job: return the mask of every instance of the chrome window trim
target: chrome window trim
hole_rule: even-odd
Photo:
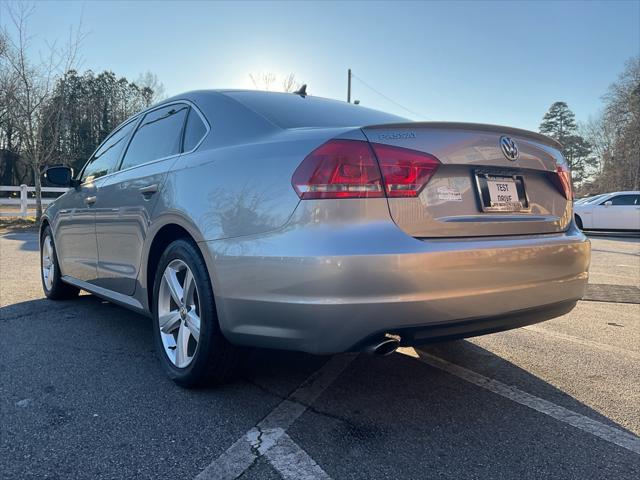
[[[93,157],[99,148],[107,141],[121,128],[131,122],[136,122],[134,129],[127,142],[123,151],[118,160],[116,170],[100,177],[94,180],[107,178],[113,175],[157,162],[192,153],[197,150],[208,136],[212,129],[207,119],[195,103],[186,99],[180,99],[172,102],[151,107],[136,114],[118,125],[113,131],[94,151],[79,173],[78,178],[81,178],[83,172],[89,162]],[[204,124],[206,128],[206,132],[195,146],[191,150],[160,158],[151,160],[147,162],[132,166],[125,169],[121,169],[122,163],[128,149],[131,141],[136,133],[140,123],[147,114],[164,107],[170,106],[176,104],[186,104],[197,113]],[[79,186],[84,186],[92,182],[84,182]],[[187,116],[184,127],[186,127]]]
[[[146,116],[155,111],[158,110],[176,105],[185,104],[189,109],[189,105],[181,101],[177,101],[160,105],[142,112],[140,120],[136,126],[134,131],[127,143],[118,164],[117,172],[127,171],[139,166],[146,165],[181,155],[180,151],[179,153],[151,160],[122,169],[122,166],[127,153],[134,138]],[[189,110],[187,110],[187,115],[184,120],[181,131],[181,138],[185,128]],[[180,149],[183,147],[180,144]]]
[[[197,106],[192,102],[188,100],[177,100],[170,103],[162,104],[141,112],[141,117],[138,124],[136,125],[135,130],[131,136],[121,157],[118,164],[118,170],[112,173],[117,173],[129,171],[133,169],[158,162],[194,152],[203,142],[210,132],[211,128],[207,120]],[[195,111],[196,111],[206,127],[206,132],[197,144],[191,150],[155,159],[136,165],[121,169],[124,157],[141,123],[146,115],[156,110],[179,104],[185,104]],[[188,111],[187,113],[182,133],[184,136],[184,130],[188,117]],[[180,147],[183,148],[182,141]]]

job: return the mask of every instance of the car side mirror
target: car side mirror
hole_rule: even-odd
[[[47,168],[44,175],[47,180],[51,183],[58,186],[65,187],[76,187],[79,183],[73,177],[74,172],[72,168],[67,166],[56,166]]]
[[[609,207],[609,206],[613,205],[612,201],[610,200],[605,202],[604,201],[604,206]]]

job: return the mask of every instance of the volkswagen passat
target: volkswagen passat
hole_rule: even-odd
[[[51,167],[46,175],[50,182],[71,188],[46,209],[40,233],[42,282],[47,298],[72,298],[82,289],[153,318],[155,341],[164,370],[179,384],[188,386],[225,381],[238,360],[242,346],[278,348],[322,354],[366,350],[384,355],[398,346],[484,334],[542,321],[569,312],[584,293],[590,256],[589,242],[574,223],[570,174],[556,142],[536,133],[505,127],[458,123],[419,123],[363,107],[305,95],[226,90],[190,92],[167,100],[125,121],[102,144],[75,177],[68,167]]]

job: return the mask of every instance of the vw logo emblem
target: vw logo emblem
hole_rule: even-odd
[[[500,146],[503,153],[506,158],[511,161],[516,161],[519,156],[519,151],[517,146],[515,142],[512,138],[505,136],[500,137]]]

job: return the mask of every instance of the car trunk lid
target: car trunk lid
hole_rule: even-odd
[[[362,129],[371,144],[388,145],[422,152],[436,157],[442,164],[416,198],[388,198],[390,212],[397,225],[407,233],[415,237],[465,237],[499,235],[519,235],[552,233],[566,230],[571,220],[571,201],[563,191],[558,179],[558,165],[564,165],[558,142],[539,134],[512,128],[478,124],[419,122],[368,126]],[[511,155],[513,145],[517,150],[517,155]]]

